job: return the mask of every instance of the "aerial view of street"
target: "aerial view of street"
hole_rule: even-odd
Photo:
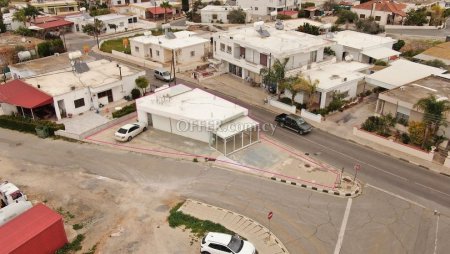
[[[450,1],[370,0],[350,2],[280,0],[239,0],[61,1],[57,0],[27,1],[0,0],[0,254],[130,253],[181,254],[275,254],[448,253],[450,232]]]

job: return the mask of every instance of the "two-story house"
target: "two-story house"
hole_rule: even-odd
[[[213,57],[221,61],[225,69],[230,73],[245,79],[249,78],[260,84],[261,78],[260,73],[262,69],[273,65],[276,59],[283,60],[288,59],[286,66],[287,75],[291,74],[293,75],[297,74],[302,70],[310,69],[313,64],[324,61],[324,48],[332,45],[335,43],[315,36],[304,33],[293,31],[278,30],[270,27],[265,27],[263,22],[256,22],[253,27],[245,27],[215,34],[213,37]]]
[[[236,5],[244,9],[248,8],[251,9],[252,15],[270,15],[271,12],[276,11],[291,10],[296,8],[300,6],[301,0],[237,0]]]

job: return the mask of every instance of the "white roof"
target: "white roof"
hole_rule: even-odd
[[[215,132],[216,135],[224,139],[231,137],[245,130],[258,126],[258,122],[257,122],[249,117],[248,116],[244,116],[224,124],[219,127]]]
[[[151,95],[140,98],[136,103],[138,110],[188,123],[199,126],[205,126],[214,130],[223,124],[248,114],[248,110],[238,105],[199,89],[192,89],[184,85],[180,84],[157,92]]]
[[[123,15],[119,14],[111,13],[112,14],[101,15],[89,18],[88,20],[90,21],[94,21],[94,19],[97,19],[101,21],[105,22],[118,19],[126,19],[134,17],[132,16]]]
[[[220,243],[223,245],[228,245],[232,237],[228,234],[211,232],[209,233],[208,233],[205,240],[208,242],[213,242]]]
[[[441,69],[409,61],[403,59],[399,59],[390,63],[390,66],[386,68],[376,72],[366,77],[366,81],[371,84],[377,86],[383,87],[387,89],[392,89],[406,84],[432,75],[437,75],[446,72],[446,70]]]
[[[400,54],[400,52],[388,48],[382,47],[378,48],[376,48],[364,50],[361,53],[365,55],[373,58],[378,60],[380,59],[384,59],[388,58],[392,56],[399,56]]]
[[[308,23],[308,24],[319,27],[322,27],[327,24],[303,18],[299,18],[301,19],[296,19],[282,20],[284,26],[284,30],[296,30],[301,26]],[[275,27],[275,22],[269,22],[271,23],[265,23],[270,27]]]
[[[220,33],[215,34],[216,38],[226,37],[230,39],[244,47],[249,47],[257,50],[262,53],[266,52],[267,54],[271,53],[279,57],[287,56],[299,53],[310,52],[333,44],[335,44],[319,37],[304,33],[293,31],[278,30],[274,28],[265,26],[265,29],[269,32],[270,36],[268,37],[261,37],[254,27],[247,27],[235,29]]]
[[[146,35],[142,36],[134,37],[130,39],[130,43],[137,42],[145,44],[160,44],[162,48],[173,49],[177,49],[196,45],[201,44],[208,43],[209,40],[196,36],[196,33],[188,31],[181,31],[173,33],[176,38],[172,39],[168,39],[165,35],[155,36],[150,35],[146,36]]]
[[[336,89],[340,86],[345,84],[350,81],[359,80],[363,79],[366,75],[360,72],[369,68],[370,68],[370,65],[354,61],[352,62],[347,62],[343,61],[338,63],[330,64],[322,66],[317,69],[310,70],[303,73],[303,77],[310,77],[312,81],[317,80],[319,81],[318,87],[318,91],[325,92],[331,91]]]
[[[64,68],[60,70],[47,73],[30,78],[27,78],[23,81],[35,87],[39,85],[41,90],[52,96],[56,96],[70,92],[73,89],[70,87],[81,88],[89,87],[94,88],[110,84],[120,80],[119,70],[116,62],[103,59],[101,60],[86,63],[89,68],[86,72],[80,73],[73,72],[71,67],[69,68]],[[128,66],[120,63],[122,75],[124,77],[136,74],[141,71]]]
[[[4,183],[0,185],[0,191],[6,195],[7,196],[17,191],[19,191],[18,187],[15,185],[11,183]]]
[[[349,30],[342,31],[325,35],[325,38],[335,42],[338,44],[349,47],[357,49],[366,49],[374,47],[388,43],[394,43],[397,41],[390,37],[385,37],[363,33],[358,32]]]
[[[239,9],[241,7],[237,6],[232,6],[226,5],[222,6],[218,5],[208,5],[206,6],[200,10],[201,12],[208,11],[212,11],[212,12],[216,11],[218,12],[223,11],[227,11],[227,12],[235,9]],[[249,8],[245,8],[242,10],[250,10]]]

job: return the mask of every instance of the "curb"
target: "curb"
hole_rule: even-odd
[[[214,209],[226,212],[240,217],[244,220],[246,220],[257,226],[262,228],[265,234],[271,235],[273,237],[276,244],[280,248],[283,253],[289,254],[289,252],[282,242],[280,241],[278,237],[277,237],[264,226],[258,222],[248,217],[238,213],[219,207],[201,202],[196,200],[190,199],[186,199],[186,200],[182,206],[177,210],[183,212],[184,212],[182,208],[188,203],[192,203]]]
[[[362,193],[360,184],[359,183],[357,184],[359,188],[357,190],[350,192],[344,192],[333,190],[331,190],[319,187],[302,184],[295,182],[275,177],[270,177],[271,180],[283,183],[290,185],[302,187],[303,188],[312,190],[320,193],[324,193],[329,195],[343,197],[356,197],[360,195]]]

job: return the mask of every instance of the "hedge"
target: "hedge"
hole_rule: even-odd
[[[119,118],[128,114],[132,113],[136,111],[136,104],[134,103],[132,104],[131,104],[122,108],[121,110],[116,111],[112,113],[113,118]]]
[[[30,118],[26,118],[19,116],[14,116],[2,115],[0,118],[0,127],[3,128],[19,131],[29,133],[36,134],[36,127],[40,127],[44,126],[48,127],[50,136],[53,136],[55,131],[60,130],[64,130],[65,126],[62,124],[58,124],[54,122],[45,120],[34,120]]]

